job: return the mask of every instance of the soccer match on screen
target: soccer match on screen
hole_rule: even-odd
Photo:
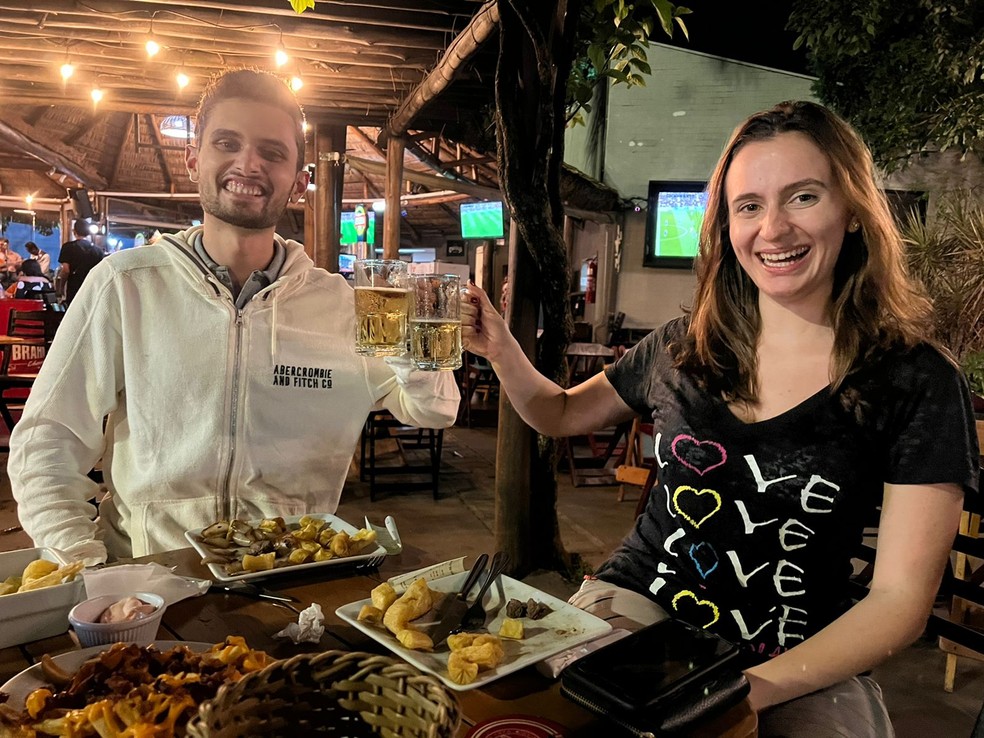
[[[654,255],[658,257],[694,257],[697,253],[700,229],[706,204],[706,192],[659,192],[657,204]]]

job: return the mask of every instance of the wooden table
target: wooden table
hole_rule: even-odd
[[[312,603],[320,604],[326,618],[326,631],[319,644],[294,644],[271,636],[298,617],[296,613],[280,605],[236,594],[212,592],[173,604],[166,611],[158,638],[189,641],[221,642],[227,634],[243,635],[251,647],[264,650],[279,659],[305,652],[338,649],[388,653],[378,643],[334,615],[337,607],[367,597],[371,589],[388,577],[432,563],[418,550],[406,546],[403,554],[391,557],[378,569],[361,570],[342,566],[306,572],[270,578],[261,583],[268,590],[290,594],[298,598],[297,609],[302,609]],[[592,738],[611,734],[613,727],[560,695],[558,682],[542,676],[531,667],[500,679],[483,688],[456,693],[462,709],[463,723],[458,735],[463,737],[472,725],[495,716],[514,714],[537,715],[565,725],[567,738]],[[35,662],[44,653],[59,653],[77,648],[69,634],[0,650],[0,684]],[[717,719],[702,726],[694,735],[701,737],[755,738],[758,719],[745,702]],[[140,559],[175,567],[179,574],[208,578],[208,570],[201,566],[198,554],[191,548]]]

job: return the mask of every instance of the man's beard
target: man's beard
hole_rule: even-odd
[[[205,191],[200,189],[200,200],[203,210],[210,215],[232,226],[246,229],[261,230],[276,226],[287,207],[287,201],[280,205],[270,200],[259,212],[250,211],[244,207],[238,207],[224,203],[215,191]]]

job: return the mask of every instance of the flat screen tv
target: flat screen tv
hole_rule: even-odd
[[[503,223],[503,211],[501,202],[461,203],[460,208],[461,234],[463,239],[489,239],[502,238],[504,234]]]
[[[339,273],[348,277],[350,275],[354,275],[354,269],[356,257],[354,254],[346,253],[339,253]]]
[[[644,265],[648,267],[691,269],[698,252],[700,230],[706,205],[705,183],[694,181],[650,181],[649,186]]]
[[[354,212],[350,211],[342,211],[340,218],[340,239],[339,243],[342,245],[351,245],[357,243],[357,236],[354,223]],[[375,244],[375,213],[367,208],[367,221],[366,242],[370,244]]]

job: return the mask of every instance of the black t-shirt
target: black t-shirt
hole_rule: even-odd
[[[850,606],[848,587],[851,563],[865,526],[875,523],[885,483],[910,484],[955,483],[974,494],[978,484],[978,449],[969,392],[961,373],[930,346],[884,354],[875,364],[852,375],[835,395],[825,389],[777,417],[754,423],[739,421],[723,399],[705,394],[690,377],[675,369],[666,346],[686,332],[682,318],[654,332],[607,370],[607,378],[626,403],[653,422],[658,479],[645,512],[611,558],[598,571],[599,578],[648,595],[671,614],[742,644],[763,659],[785,651],[822,629]]]
[[[66,302],[71,303],[89,272],[106,256],[103,251],[95,246],[88,239],[78,239],[63,244],[59,258],[60,263],[69,264],[70,272],[66,282]]]

